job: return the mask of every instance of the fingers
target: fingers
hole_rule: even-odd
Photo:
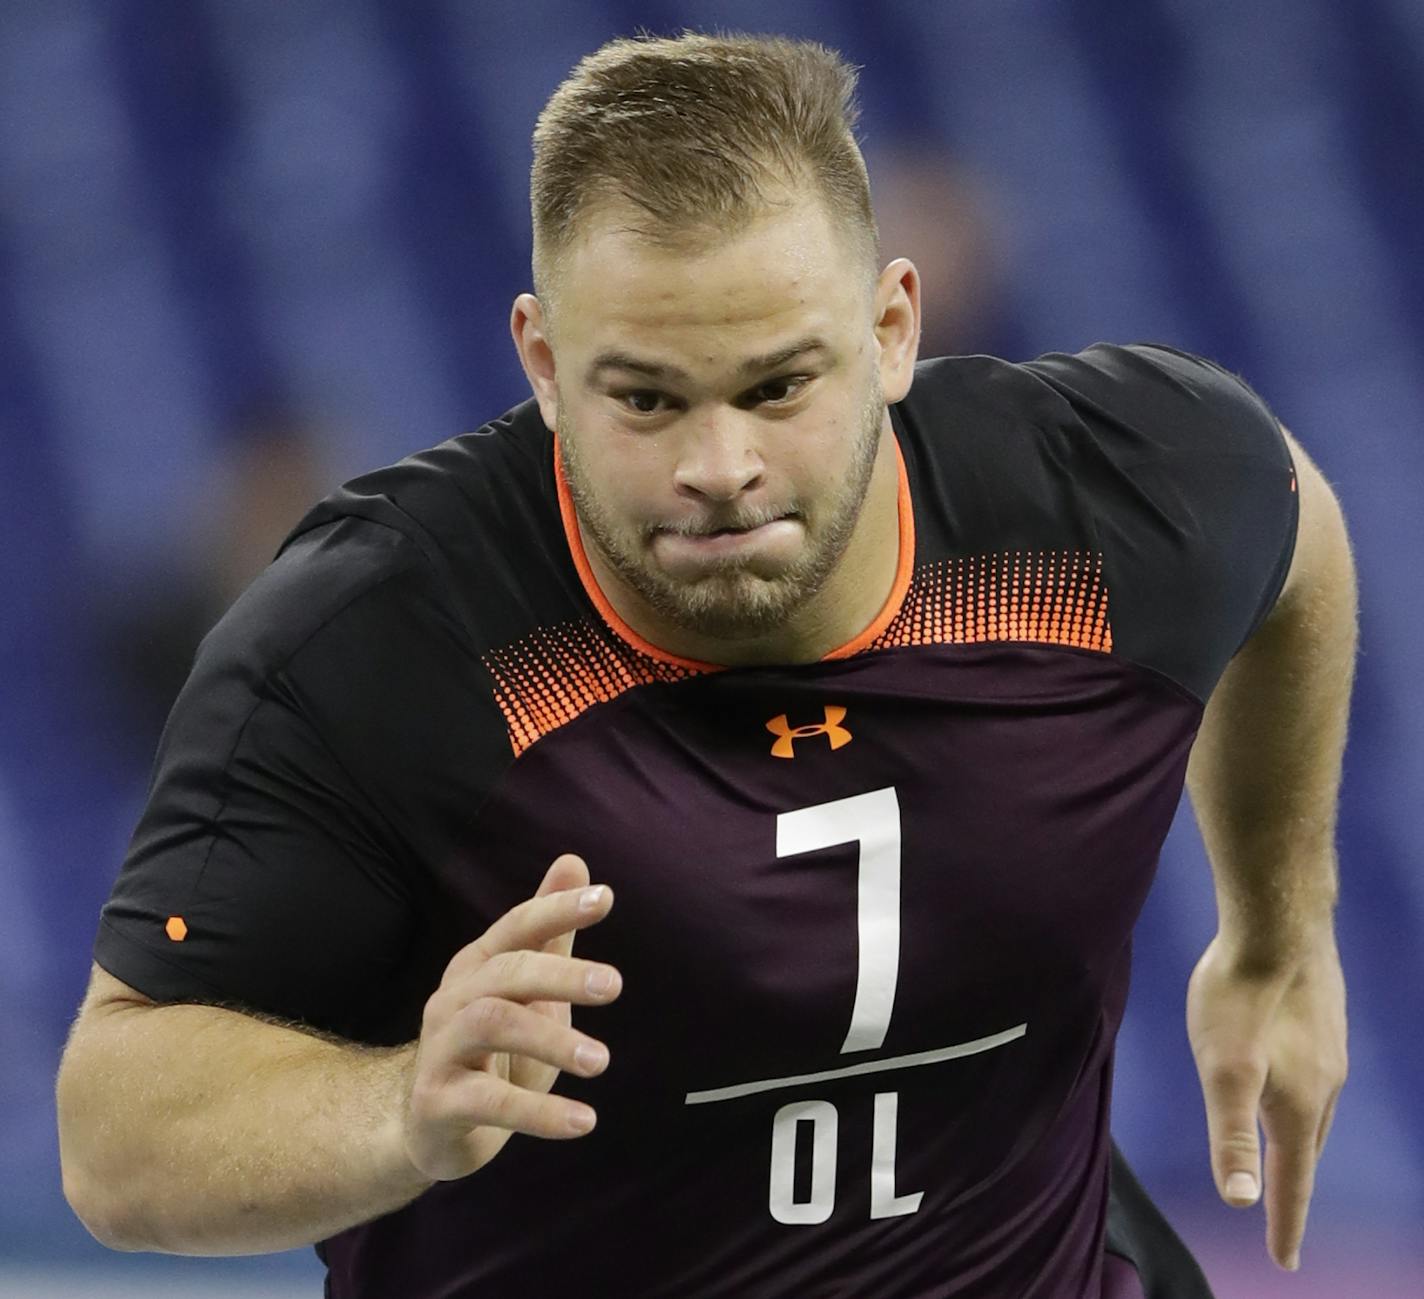
[[[443,1057],[453,1067],[476,1068],[492,1053],[503,1052],[540,1061],[559,1070],[590,1078],[599,1074],[609,1065],[609,1051],[604,1044],[513,1001],[486,996],[465,1007],[444,1030]]]
[[[622,988],[621,975],[615,967],[604,963],[535,950],[521,949],[500,953],[458,979],[446,981],[435,997],[463,1005],[481,998],[498,998],[520,1003],[553,1002],[581,1005],[602,1005],[616,999]]]
[[[585,1135],[596,1125],[596,1112],[581,1102],[549,1093],[532,1092],[487,1073],[469,1073],[453,1084],[441,1088],[428,1105],[421,1119],[431,1129],[442,1128],[454,1138],[493,1128],[549,1139],[570,1139]]]
[[[556,860],[544,877],[535,896],[515,906],[452,958],[445,973],[447,981],[478,967],[500,953],[526,949],[570,952],[573,933],[599,922],[610,912],[613,900],[611,889],[605,884],[587,886],[587,868],[580,858],[566,855]],[[567,888],[564,884],[571,881],[583,881]]]
[[[1316,1140],[1316,1158],[1319,1159],[1323,1152],[1328,1134],[1333,1121],[1336,1105],[1339,1095],[1339,1088],[1331,1095],[1324,1109],[1318,1129]]]
[[[1322,1102],[1311,1091],[1290,1093],[1266,1082],[1264,1070],[1250,1064],[1202,1066],[1213,1174],[1222,1199],[1237,1208],[1254,1204],[1261,1195],[1263,1165],[1257,1119],[1265,1136],[1264,1185],[1268,1253],[1280,1267],[1294,1271],[1298,1268],[1317,1164],[1333,1115],[1338,1087]]]
[[[536,891],[535,897],[545,896],[552,893],[586,886],[591,882],[587,866],[582,858],[574,854],[562,854],[551,863]]]
[[[1243,974],[1223,960],[1215,939],[1193,972],[1188,991],[1188,1027],[1206,1098],[1213,1174],[1225,1202],[1243,1207],[1256,1201],[1262,1187],[1261,1127],[1266,1144],[1264,1190],[1268,1249],[1275,1262],[1289,1270],[1297,1269],[1317,1165],[1347,1071],[1344,984],[1333,940],[1324,942],[1276,979]]]
[[[1267,1141],[1266,1164],[1266,1186],[1267,1248],[1277,1264],[1290,1271],[1299,1268],[1299,1253],[1314,1183],[1317,1154],[1317,1138],[1320,1122],[1317,1112],[1282,1102],[1268,1101],[1263,1107],[1263,1123]]]
[[[1262,1124],[1266,1139],[1266,1183],[1267,1247],[1274,1260],[1285,1269],[1296,1271],[1318,1164],[1333,1117],[1341,1086],[1319,1075],[1314,1080],[1308,1076],[1296,1078],[1291,1089],[1268,1086],[1262,1100]]]
[[[1261,1177],[1260,1144],[1257,1119],[1265,1077],[1265,1068],[1253,1064],[1217,1063],[1198,1060],[1206,1108],[1212,1172],[1219,1193],[1225,1202],[1235,1207],[1246,1207],[1255,1203],[1260,1195]]]
[[[404,1125],[406,1153],[414,1167],[440,1181],[466,1176],[495,1157],[512,1131],[558,1140],[591,1132],[597,1118],[590,1106],[550,1092],[559,1071],[593,1078],[607,1067],[610,1053],[601,1042],[571,1028],[570,1005],[604,1005],[620,996],[622,976],[610,965],[571,957],[574,933],[605,918],[612,906],[612,891],[605,885],[591,886],[583,859],[566,853],[549,865],[533,896],[512,908],[450,960],[439,988],[427,1001]]]
[[[499,954],[455,980],[447,979],[427,1003],[422,1032],[422,1056],[429,1074],[439,1082],[472,1070],[488,1070],[491,1056],[507,1057],[506,1077],[537,1092],[548,1092],[560,1069],[591,1077],[607,1066],[607,1052],[601,1043],[570,1027],[569,1005],[604,1005],[616,1000],[622,989],[621,974],[611,965],[538,951],[520,950]],[[562,1013],[549,1013],[551,1003]]]
[[[540,897],[561,891],[588,887],[590,883],[589,871],[583,859],[573,854],[563,854],[552,863],[534,896]],[[571,954],[575,932],[571,929],[553,938],[544,949],[566,956]]]

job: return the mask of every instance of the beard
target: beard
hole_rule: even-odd
[[[661,524],[635,525],[616,519],[598,497],[580,459],[579,438],[562,402],[558,412],[560,448],[565,476],[585,536],[611,568],[659,618],[684,631],[711,638],[734,641],[756,639],[781,627],[820,591],[844,555],[861,514],[875,466],[886,408],[878,373],[872,372],[873,381],[862,408],[850,463],[834,494],[824,501],[792,500],[776,510],[738,511],[734,517],[717,517],[704,523],[682,527]],[[758,559],[729,556],[714,563],[693,579],[676,579],[658,564],[652,544],[659,532],[707,533],[721,529],[750,527],[793,514],[805,530],[799,557],[771,572],[758,571]]]

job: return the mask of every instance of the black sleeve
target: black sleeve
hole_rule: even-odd
[[[370,787],[371,754],[350,753],[349,734],[332,743],[322,701],[347,698],[350,713],[379,713],[386,703],[349,665],[381,627],[400,626],[408,635],[423,634],[420,601],[423,562],[416,547],[391,528],[345,519],[308,533],[265,572],[207,637],[164,730],[147,805],[102,918],[94,954],[101,967],[155,1000],[225,1004],[292,1019],[360,1040],[379,1040],[414,936],[416,873],[407,842],[390,818],[385,791]]]
[[[1159,671],[1206,701],[1229,661],[1270,612],[1286,578],[1294,550],[1299,507],[1294,468],[1279,425],[1261,399],[1245,383],[1213,363],[1163,346],[1097,346],[1076,355],[1047,355],[1026,367],[1054,388],[1072,410],[1067,426],[1075,474],[1088,492],[1103,555],[1114,652]]]

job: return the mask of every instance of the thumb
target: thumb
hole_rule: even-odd
[[[535,896],[541,897],[554,893],[585,886],[589,883],[589,874],[587,866],[583,859],[575,854],[565,853],[556,858],[549,867],[536,890]]]
[[[1202,1065],[1201,1074],[1206,1110],[1212,1170],[1217,1189],[1224,1201],[1234,1207],[1248,1207],[1258,1201],[1261,1184],[1261,1159],[1258,1120],[1260,1101],[1265,1081],[1265,1069],[1248,1062],[1235,1062],[1228,1064]]]
[[[556,858],[547,871],[536,891],[538,897],[587,886],[590,881],[589,869],[581,856],[565,853]],[[557,936],[544,946],[544,951],[564,956],[572,955],[574,932],[570,930]]]

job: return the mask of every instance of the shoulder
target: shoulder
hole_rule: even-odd
[[[390,465],[352,479],[313,508],[293,531],[285,545],[290,546],[307,533],[338,518],[360,519],[398,532],[433,560],[469,545],[471,537],[491,538],[526,527],[554,502],[552,437],[531,399],[472,432],[463,434]]]
[[[1250,386],[1214,362],[1162,345],[1097,345],[1075,354],[1051,353],[1021,364],[985,357],[944,358],[924,363],[897,417],[925,483],[939,494],[963,497],[970,486],[996,502],[999,514],[1019,508],[1053,512],[1071,495],[1084,508],[1122,514],[1174,510],[1207,493],[1229,514],[1237,497],[1248,498],[1260,490],[1259,480],[1288,486],[1294,480],[1291,451],[1276,418]]]
[[[1164,674],[1204,700],[1227,661],[1270,610],[1281,588],[1294,546],[1298,498],[1290,447],[1270,410],[1248,384],[1212,362],[1166,346],[1099,344],[1075,354],[1049,354],[1021,364],[984,357],[944,358],[920,366],[910,394],[897,410],[916,492],[916,531],[927,540],[926,557],[1073,551],[1100,565],[1110,605],[1112,643],[1116,653]]]
[[[401,577],[406,588],[419,581],[437,590],[445,613],[481,646],[501,643],[529,622],[563,610],[569,585],[553,468],[553,441],[533,402],[528,400],[493,422],[351,480],[311,509],[286,540],[271,573],[288,565],[294,586],[319,592],[322,607]]]
[[[1011,441],[1049,436],[1068,446],[1085,435],[1121,453],[1144,457],[1190,449],[1208,453],[1264,454],[1279,461],[1287,458],[1285,443],[1267,406],[1246,382],[1210,360],[1161,344],[1096,344],[1077,353],[1049,353],[1027,362],[1015,363],[988,356],[945,357],[922,362],[902,410],[914,423],[951,423],[969,435],[986,420],[997,435],[1009,434]]]
[[[1282,464],[1290,460],[1277,422],[1260,396],[1245,381],[1211,360],[1160,344],[1115,345],[1099,343],[1077,354],[1048,354],[1023,365],[1022,369],[1061,397],[1078,420],[1100,430],[1106,423],[1142,457],[1188,451],[1210,454],[1263,455]]]
[[[305,668],[308,678],[329,678],[332,661],[358,656],[377,670],[397,656],[429,655],[439,644],[466,660],[479,657],[482,630],[520,616],[518,593],[541,582],[530,539],[555,518],[551,438],[530,401],[476,430],[349,481],[311,509],[287,537],[274,560],[232,606],[202,642],[185,694],[204,693],[210,705],[230,698],[239,719],[242,704],[268,692],[270,682]]]

